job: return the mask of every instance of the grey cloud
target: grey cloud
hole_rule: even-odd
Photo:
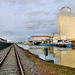
[[[64,2],[66,0],[54,0],[57,2]],[[68,1],[69,0],[67,0],[67,1]]]
[[[0,32],[1,33],[13,34],[13,31],[2,31],[4,32]]]
[[[50,12],[44,11],[32,11],[34,12],[29,12],[28,15],[33,15],[31,16],[36,15],[43,14],[47,15],[51,13]]]
[[[34,21],[28,22],[32,24],[32,26],[30,27],[25,28],[27,27],[24,28],[28,30],[29,28],[30,32],[32,32],[34,34],[38,34],[38,35],[43,34],[48,34],[46,35],[50,34],[50,32],[56,32],[56,30],[54,31],[54,29],[58,27],[55,26],[57,26],[55,20],[53,21],[49,22],[51,21]],[[39,33],[40,33],[41,34],[39,34]]]
[[[37,2],[39,0],[0,0],[1,1],[7,1],[13,3],[18,3],[16,2],[22,3],[26,3]]]

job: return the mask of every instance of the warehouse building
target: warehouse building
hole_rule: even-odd
[[[41,43],[49,43],[50,37],[51,36],[32,36],[28,38],[28,40],[30,44],[39,45]]]

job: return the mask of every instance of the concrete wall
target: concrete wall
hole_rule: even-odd
[[[57,30],[58,28],[58,32],[62,37],[62,35],[66,36],[67,39],[70,39],[75,40],[75,32],[74,34],[75,30],[75,17],[69,16],[58,16],[57,19],[58,21],[57,26],[58,24],[57,28],[58,26]]]

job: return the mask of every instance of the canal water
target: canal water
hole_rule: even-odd
[[[69,48],[62,48],[64,47],[60,48],[62,47],[48,46],[33,46],[25,45],[17,44],[21,47],[23,47],[23,48],[28,50],[33,53],[37,55],[39,55],[40,58],[44,60],[54,60],[54,63],[57,64],[66,66],[70,67],[75,68],[75,49]],[[48,50],[48,56],[45,55],[45,48],[49,49]]]

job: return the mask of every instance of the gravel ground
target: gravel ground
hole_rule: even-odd
[[[12,46],[9,47],[4,49],[0,51],[0,64],[1,64],[3,60],[9,51],[11,47]]]
[[[15,54],[14,49],[15,48],[11,48],[11,49],[8,55],[2,64],[0,68],[0,75],[21,75],[20,70],[18,66]]]

